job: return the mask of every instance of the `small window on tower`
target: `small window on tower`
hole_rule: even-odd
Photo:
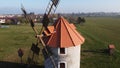
[[[60,54],[65,54],[65,48],[60,48]]]
[[[63,61],[58,63],[58,68],[67,68],[67,63]]]
[[[60,68],[65,68],[65,63],[60,63]]]

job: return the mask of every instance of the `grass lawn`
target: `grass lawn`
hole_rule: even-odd
[[[32,29],[29,25],[10,25],[9,28],[0,28],[0,68],[2,64],[3,66],[3,63],[7,63],[4,65],[9,64],[9,65],[12,64],[10,65],[17,63],[19,63],[15,65],[15,67],[13,66],[9,68],[18,68],[16,67],[21,65],[19,65],[20,61],[20,57],[19,59],[18,54],[17,52],[19,48],[22,48],[23,52],[24,50],[23,62],[25,63],[27,62],[27,58],[30,52],[30,48],[33,42],[34,44],[36,41],[33,30]],[[41,60],[42,55],[41,53],[39,57],[35,57],[38,58],[39,64],[39,65],[43,65],[43,57]],[[5,66],[1,67],[4,68],[4,67]],[[42,61],[39,61],[40,60]]]
[[[85,37],[86,41],[83,45],[82,48],[82,53],[81,64],[81,68],[119,68],[120,60],[120,28],[119,30],[120,26],[120,18],[106,18],[102,17],[94,18],[90,17],[92,18],[86,18],[87,22],[83,25],[85,26],[76,25],[79,32],[80,30],[81,34]],[[109,56],[106,50],[107,49],[109,44],[114,44],[116,48],[115,54],[113,56]]]
[[[83,36],[84,36],[86,40],[84,44],[82,46],[81,68],[119,68],[120,60],[120,42],[120,18],[104,17],[98,17],[94,18],[92,17],[88,17],[90,18],[86,18],[86,23],[83,25],[77,25],[76,23],[77,29]],[[20,63],[20,59],[17,54],[17,50],[20,48],[22,48],[24,52],[25,55],[23,57],[23,62],[26,63],[26,59],[28,55],[30,47],[31,47],[32,42],[34,42],[37,40],[34,37],[34,33],[32,29],[29,25],[10,25],[10,27],[8,28],[0,28],[0,68],[2,64],[1,63],[9,62],[10,63]],[[109,56],[106,50],[109,44],[114,44],[116,48],[116,50],[113,56]],[[41,53],[39,57],[38,56],[39,66],[43,65],[43,58]],[[15,64],[14,68],[19,68],[17,64]],[[36,26],[39,27],[41,26]],[[3,66],[2,68],[4,68]],[[11,68],[13,68],[12,66]],[[41,68],[40,66],[39,68]]]

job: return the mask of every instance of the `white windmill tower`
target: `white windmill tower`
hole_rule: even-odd
[[[77,32],[75,26],[73,24],[69,24],[67,20],[66,20],[62,17],[61,16],[53,26],[48,26],[48,30],[47,28],[43,33],[46,37],[44,37],[44,41],[46,45],[46,47],[49,51],[54,60],[55,63],[57,68],[80,68],[80,60],[81,48],[81,44],[83,44],[85,39]],[[47,56],[44,51],[45,63],[45,68],[54,68],[52,63],[49,56],[48,58]]]

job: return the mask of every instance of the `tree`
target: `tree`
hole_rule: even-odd
[[[82,19],[81,17],[78,17],[77,22],[79,25],[81,23]]]
[[[82,24],[86,22],[85,18],[78,17],[77,22],[78,24]]]

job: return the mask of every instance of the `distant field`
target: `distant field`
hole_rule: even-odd
[[[76,24],[77,28],[78,31],[84,36],[86,40],[84,44],[82,46],[82,51],[81,64],[81,68],[119,68],[120,60],[120,28],[120,18],[104,17],[88,17],[90,18],[86,18],[86,23],[84,25],[80,25]],[[10,25],[10,28],[0,28],[0,66],[2,61],[9,62],[20,63],[20,60],[17,54],[17,52],[18,48],[22,48],[24,51],[25,55],[23,56],[24,64],[26,61],[26,59],[28,55],[29,50],[31,45],[31,43],[36,41],[34,37],[34,33],[29,25]],[[107,46],[110,44],[114,44],[116,47],[116,51],[114,55],[113,56],[109,56],[107,52],[106,53]],[[39,63],[39,65],[43,65],[43,59],[41,53],[40,56],[38,60],[42,60]]]
[[[87,22],[82,26],[77,25],[78,32],[79,30],[85,38],[86,40],[85,44],[83,44],[82,49],[81,68],[119,68],[120,60],[120,18],[116,18],[108,17],[110,18],[102,17],[94,18],[90,17],[92,18],[86,18]],[[106,51],[107,48],[109,44],[113,44],[115,45],[117,50],[116,51],[114,56],[109,56]]]

